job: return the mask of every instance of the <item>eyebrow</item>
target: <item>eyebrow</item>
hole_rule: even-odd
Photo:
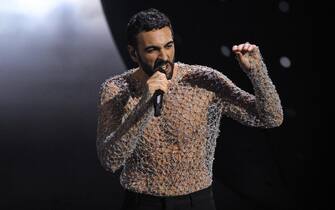
[[[144,50],[146,50],[150,48],[158,49],[161,47],[154,45],[150,45],[144,48]],[[172,43],[174,43],[174,41],[172,40],[170,41],[164,45],[164,47]]]
[[[163,46],[166,46],[170,44],[175,42],[172,40],[170,41]]]

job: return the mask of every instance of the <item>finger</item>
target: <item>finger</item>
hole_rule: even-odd
[[[249,46],[251,46],[247,43],[243,45],[243,51],[247,51]]]
[[[147,83],[150,85],[156,85],[159,84],[157,85],[165,83],[166,81],[167,80],[159,79],[150,79],[150,81],[149,79]]]
[[[242,54],[241,52],[236,52],[236,58],[239,60],[241,60],[243,55]]]
[[[164,75],[160,75],[159,78],[161,80],[166,81],[167,79],[166,74],[162,74]]]
[[[243,44],[239,44],[241,45],[238,45],[238,51],[242,51],[244,45]]]
[[[158,89],[160,89],[165,93],[167,93],[168,88],[167,85],[160,85]]]
[[[158,78],[159,77],[159,73],[158,72],[154,72],[154,74],[150,77],[153,78]]]
[[[160,71],[156,71],[155,74],[161,75],[164,74],[164,73]]]
[[[164,91],[165,89],[166,91],[167,86],[163,84],[155,84],[151,86],[153,90],[159,90],[160,89]]]
[[[253,48],[251,52],[254,54],[258,54],[259,53],[259,49],[257,45],[253,45]]]
[[[167,80],[167,76],[166,73],[159,72],[162,74],[160,74],[160,78],[162,78],[166,80]]]
[[[161,79],[162,80],[167,79],[166,74],[165,74],[161,72],[158,71],[154,73],[153,77],[156,79]]]
[[[155,71],[157,72],[153,73],[159,77],[163,77],[161,76],[165,74],[159,71]]]
[[[254,49],[253,45],[249,45],[247,50],[250,52],[251,51]]]
[[[169,82],[165,79],[156,79],[158,80],[154,80],[153,83],[154,83],[157,84],[155,83],[162,84],[166,84]]]
[[[238,49],[237,45],[234,45],[232,49],[234,52]]]

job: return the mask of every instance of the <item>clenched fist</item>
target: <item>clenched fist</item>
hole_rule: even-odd
[[[165,74],[159,71],[156,71],[146,82],[146,87],[149,92],[150,96],[153,96],[156,90],[160,89],[161,90],[165,93],[167,93],[169,85],[170,85],[171,81],[169,80],[167,80],[167,78]]]
[[[258,65],[259,65],[262,60],[260,52],[258,46],[246,42],[246,43],[233,46],[232,50],[235,54],[238,61],[242,69],[246,71],[249,71]]]

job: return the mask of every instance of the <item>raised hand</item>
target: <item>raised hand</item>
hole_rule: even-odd
[[[244,71],[249,71],[252,69],[257,68],[257,66],[261,63],[262,59],[259,48],[255,45],[248,42],[246,42],[246,43],[233,46],[232,50],[235,54],[238,61],[241,67]]]

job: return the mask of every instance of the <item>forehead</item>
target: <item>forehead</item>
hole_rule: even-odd
[[[138,46],[146,46],[153,45],[162,46],[169,42],[173,40],[171,29],[167,26],[165,27],[163,27],[163,28],[150,31],[146,31],[140,32],[137,36],[137,40]]]

